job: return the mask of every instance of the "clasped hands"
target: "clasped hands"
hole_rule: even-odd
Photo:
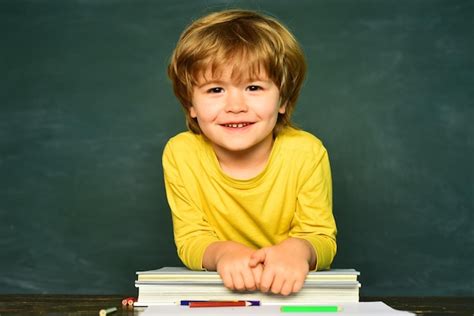
[[[274,246],[266,247],[256,250],[238,243],[229,241],[221,242],[210,246],[210,253],[214,255],[214,259],[215,269],[219,274],[225,286],[231,290],[244,291],[254,291],[259,290],[265,293],[269,292],[286,296],[299,291],[302,287],[309,269],[314,267],[315,263],[315,257],[313,248],[306,240],[295,238],[290,238]],[[206,260],[206,252],[203,264]]]

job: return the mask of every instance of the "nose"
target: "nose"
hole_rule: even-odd
[[[228,93],[226,100],[225,108],[226,112],[235,113],[245,112],[249,109],[248,108],[243,92],[238,89],[231,89]]]

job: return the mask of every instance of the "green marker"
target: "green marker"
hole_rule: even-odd
[[[287,306],[281,306],[280,311],[283,312],[297,312],[295,313],[302,312],[337,312],[342,310],[343,309],[338,306],[314,306],[304,305],[298,306],[294,305],[291,305]]]

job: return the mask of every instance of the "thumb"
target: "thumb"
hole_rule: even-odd
[[[256,251],[250,256],[249,265],[251,268],[255,268],[258,264],[262,263],[263,264],[266,258],[266,253],[265,248],[263,248]]]

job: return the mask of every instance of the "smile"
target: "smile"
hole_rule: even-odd
[[[231,128],[242,128],[252,124],[253,123],[230,123],[226,124],[222,124],[222,126],[228,127]]]

